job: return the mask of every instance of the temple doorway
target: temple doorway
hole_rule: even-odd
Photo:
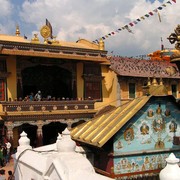
[[[53,122],[47,125],[44,125],[42,129],[43,131],[43,145],[46,145],[51,144],[56,142],[58,135],[59,132],[61,135],[62,131],[64,131],[67,126],[66,124],[63,124],[59,122]]]
[[[67,98],[71,99],[73,95],[72,75],[73,74],[69,71],[60,67],[54,65],[54,66],[37,65],[37,66],[25,68],[21,73],[22,75],[22,94],[23,98],[28,95],[32,93],[35,95],[37,91],[41,91],[43,99],[44,98],[45,99],[50,96],[55,98],[56,100],[58,99]]]
[[[13,142],[17,145],[18,144],[17,141],[18,141],[20,137],[20,134],[24,131],[27,135],[27,136],[30,140],[30,144],[32,147],[36,147],[37,139],[37,126],[28,124],[29,123],[24,123],[26,124],[22,124],[21,126],[15,128],[13,132],[14,136],[14,141],[16,142]],[[19,137],[17,137],[18,135]]]

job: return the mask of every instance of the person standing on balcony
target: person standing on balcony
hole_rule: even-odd
[[[34,99],[37,101],[41,101],[42,97],[41,91],[38,91],[35,96]]]

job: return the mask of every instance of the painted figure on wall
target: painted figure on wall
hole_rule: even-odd
[[[141,134],[145,135],[148,134],[149,134],[149,127],[144,121],[142,125],[140,128]]]

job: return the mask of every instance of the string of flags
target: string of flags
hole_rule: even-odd
[[[102,39],[104,40],[111,36],[116,34],[123,30],[127,30],[129,33],[133,33],[133,31],[129,28],[134,26],[135,26],[135,25],[144,20],[147,18],[148,18],[154,15],[154,14],[158,14],[158,18],[160,22],[162,21],[161,18],[159,11],[160,10],[161,10],[167,6],[168,5],[172,5],[172,3],[176,3],[176,0],[170,0],[165,3],[163,3],[163,4],[152,11],[149,12],[143,16],[140,17],[133,21],[128,24],[125,25],[125,26],[118,28],[118,29],[107,34],[98,39],[97,38],[94,42],[93,40],[94,43],[99,43],[99,40]]]

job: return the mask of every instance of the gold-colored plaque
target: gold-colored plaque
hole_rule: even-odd
[[[47,38],[50,37],[51,33],[51,32],[50,28],[46,25],[44,25],[41,29],[40,31],[41,35],[43,38]]]

